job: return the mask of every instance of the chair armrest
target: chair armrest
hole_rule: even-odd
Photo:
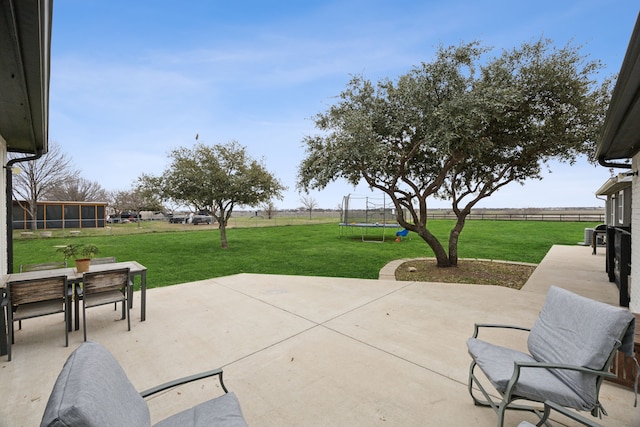
[[[529,332],[530,328],[512,325],[496,324],[488,324],[476,323],[474,326],[474,331],[473,338],[477,338],[479,331],[480,328],[496,328],[509,329],[525,331]]]
[[[578,371],[608,378],[614,378],[617,376],[609,371],[597,370],[580,366],[570,365],[539,362],[524,362],[514,361],[514,370],[512,376],[509,381],[504,392],[505,398],[510,402],[512,391],[519,379],[521,368],[533,368],[569,370]]]
[[[181,378],[161,384],[141,392],[139,394],[144,398],[165,390],[195,381],[206,378],[218,375],[220,384],[225,393],[229,393],[223,382],[223,376],[222,378],[223,371],[220,369],[213,370],[204,372]]]
[[[515,368],[514,375],[522,368],[541,368],[548,369],[571,370],[580,372],[587,373],[608,378],[616,378],[616,374],[612,373],[608,371],[600,370],[593,369],[581,366],[561,364],[548,363],[540,362],[522,362],[514,361]]]

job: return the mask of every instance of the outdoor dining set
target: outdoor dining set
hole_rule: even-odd
[[[67,267],[66,262],[22,265],[19,273],[12,273],[4,275],[0,284],[0,292],[2,296],[0,323],[0,355],[7,355],[9,362],[12,357],[11,347],[15,342],[15,323],[20,330],[23,320],[53,314],[64,313],[65,346],[68,346],[68,332],[79,329],[80,319],[80,311],[82,311],[84,340],[87,341],[87,318],[86,309],[100,305],[121,303],[122,319],[126,319],[130,331],[130,311],[133,306],[133,281],[136,276],[140,276],[141,304],[140,321],[146,321],[146,267],[134,261],[119,262],[113,257],[92,259],[89,272],[80,272],[75,268]]]
[[[127,320],[127,329],[131,330],[130,312],[133,307],[133,282],[136,275],[141,277],[140,321],[146,321],[146,267],[134,261],[116,262],[115,258],[93,258],[88,272],[80,272],[75,268],[67,267],[65,262],[22,266],[20,272],[4,275],[0,284],[2,303],[0,354],[11,361],[11,347],[15,340],[15,328],[21,328],[23,320],[46,315],[64,313],[65,347],[69,345],[68,335],[73,329],[78,330],[82,311],[84,342],[70,354],[53,386],[40,425],[48,427],[58,426],[151,425],[150,412],[145,399],[169,389],[195,381],[216,377],[224,393],[169,417],[157,424],[162,426],[215,425],[234,427],[247,427],[237,397],[225,387],[220,368],[170,381],[141,392],[136,390],[123,369],[108,349],[95,342],[88,340],[86,308],[112,304],[121,306],[123,320]]]

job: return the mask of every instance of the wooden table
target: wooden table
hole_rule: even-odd
[[[3,275],[0,285],[0,296],[4,297],[7,282],[11,281],[44,278],[66,275],[68,284],[77,284],[82,283],[83,273],[78,273],[75,268],[62,268],[60,269],[44,270],[18,273],[14,273]],[[121,262],[104,264],[92,265],[90,269],[91,272],[99,272],[115,270],[125,268],[129,268],[130,274],[132,281],[135,276],[140,276],[141,280],[141,321],[146,321],[146,267],[134,261]],[[0,355],[5,355],[7,352],[6,316],[3,310],[0,322],[0,329],[2,329],[2,333],[0,333]],[[77,307],[76,308],[76,329],[79,329],[79,321]],[[71,330],[71,323],[68,328]],[[10,310],[10,307],[5,308]]]

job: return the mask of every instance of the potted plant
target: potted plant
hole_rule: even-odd
[[[71,244],[58,248],[58,251],[64,254],[64,260],[75,259],[76,269],[78,273],[89,271],[90,262],[93,257],[99,253],[98,247],[92,244]]]

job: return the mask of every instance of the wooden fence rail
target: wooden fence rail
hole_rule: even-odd
[[[489,213],[473,214],[473,213],[466,217],[469,220],[494,220],[545,221],[568,222],[600,222],[604,223],[605,219],[605,214],[587,214],[565,213],[551,214],[547,213],[539,214],[519,214],[511,213],[507,214],[501,213]],[[429,219],[450,219],[455,220],[456,216],[452,213],[436,213],[427,214]]]

